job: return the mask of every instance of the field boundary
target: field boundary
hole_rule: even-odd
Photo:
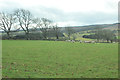
[[[0,36],[0,80],[2,79],[2,36]]]
[[[120,42],[119,40],[118,45],[118,77],[120,80],[120,44],[119,46]],[[118,23],[120,23],[120,0],[118,3]],[[120,38],[120,24],[118,24],[118,38]]]
[[[117,78],[4,78],[1,80],[120,80]]]

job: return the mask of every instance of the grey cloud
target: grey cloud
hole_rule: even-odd
[[[2,4],[4,5],[0,6],[0,10],[3,11],[11,11],[17,8],[22,8],[30,10],[36,17],[41,17],[39,18],[44,17],[45,17],[52,20],[56,22],[67,22],[65,23],[72,21],[70,22],[75,22],[77,26],[78,25],[81,23],[84,23],[84,25],[87,24],[104,23],[103,24],[107,22],[110,23],[118,22],[117,21],[117,13],[112,13],[96,12],[90,12],[86,13],[78,12],[68,12],[70,13],[65,12],[62,10],[56,8],[50,7],[40,6],[42,5],[37,6],[33,7],[35,6],[24,6],[16,2],[11,2],[7,0],[8,1],[4,1]]]
[[[0,3],[1,4],[0,7],[0,11],[8,12],[12,12],[14,9],[19,8],[23,8],[22,5],[16,2],[12,2],[9,0],[4,0],[4,1]]]
[[[113,22],[113,23],[117,21],[117,13],[112,13],[98,12],[91,12],[87,13],[77,12],[71,12],[67,13],[61,10],[55,8],[51,8],[41,7],[43,8],[39,8],[38,12],[34,12],[35,14],[41,17],[43,16],[48,18],[51,19],[55,20],[57,22],[66,22],[71,21],[75,22],[79,24],[79,23],[90,24],[99,23],[103,23],[104,24],[106,22],[111,22],[109,23]]]

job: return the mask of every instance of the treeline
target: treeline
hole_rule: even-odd
[[[113,40],[115,43],[117,41],[118,43],[119,39],[118,40],[114,32],[115,31],[107,30],[99,29],[95,31],[94,30],[94,34],[87,35],[83,35],[83,39],[84,38],[97,39],[98,43],[100,40],[105,41],[106,39],[107,42],[111,42],[112,44]]]
[[[14,11],[10,13],[0,12],[0,31],[3,33],[2,38],[3,39],[19,39],[36,40],[67,40],[65,39],[70,40],[76,40],[77,36],[74,34],[80,31],[80,29],[78,29],[76,30],[68,26],[65,27],[64,32],[63,32],[59,26],[58,28],[58,25],[52,21],[46,18],[40,18],[36,17],[33,15],[32,14],[29,10],[21,9],[18,9],[14,10]],[[94,34],[89,35],[85,35],[82,37],[86,38],[97,39],[97,41],[103,40],[107,40],[107,42],[111,41],[112,42],[117,40],[116,36],[113,31],[107,30],[97,29],[94,31],[92,30]],[[66,37],[62,34],[64,33],[66,33],[64,34],[68,36]]]
[[[0,28],[3,33],[6,33],[6,37],[4,34],[3,39],[28,39],[26,40],[35,39],[48,39],[48,37],[53,36],[51,37],[56,37],[56,39],[60,39],[58,38],[62,36],[62,37],[64,36],[61,32],[59,27],[58,29],[58,25],[52,21],[46,18],[42,18],[34,17],[30,11],[29,10],[21,9],[17,9],[11,13],[7,13],[1,12],[0,15]],[[24,35],[22,34],[24,31]],[[12,35],[13,34],[15,35]]]

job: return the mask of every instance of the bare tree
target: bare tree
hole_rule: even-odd
[[[73,27],[65,27],[66,33],[70,41],[70,38],[71,34],[75,33],[73,32],[75,31],[71,28]]]
[[[3,30],[7,35],[9,40],[10,38],[10,33],[13,26],[14,28],[14,24],[16,19],[13,14],[1,13],[0,14],[0,29]]]
[[[52,21],[48,19],[44,18],[39,19],[41,18],[36,18],[34,21],[35,25],[36,23],[36,28],[39,28],[42,33],[43,37],[45,38],[43,39],[47,39],[47,35],[49,30],[51,29],[52,25],[51,26]]]
[[[57,24],[53,25],[52,27],[54,31],[54,33],[56,37],[56,39],[60,39],[59,38],[60,29],[59,29]]]
[[[30,37],[29,36],[29,31],[30,33],[29,29],[31,28],[32,20],[33,17],[30,11],[22,9],[18,9],[14,11],[14,13],[17,18],[19,26],[20,26],[25,33],[27,41]]]
[[[75,31],[72,35],[74,41],[75,40],[76,40],[77,37]]]
[[[117,39],[116,38],[116,35],[112,32],[114,31],[108,30],[104,30],[102,29],[98,31],[95,33],[95,38],[99,40],[106,40],[107,42],[111,41],[112,44],[113,40]]]
[[[47,38],[47,34],[49,33],[47,33],[49,29],[50,31],[52,21],[48,19],[44,18],[41,18],[41,28],[40,28],[42,32],[45,39]]]

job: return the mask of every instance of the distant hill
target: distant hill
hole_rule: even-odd
[[[94,30],[98,28],[105,29],[113,30],[117,30],[118,28],[118,24],[120,24],[120,23],[116,23],[112,24],[103,24],[93,25],[79,26],[69,26],[69,27],[74,29],[72,30],[75,30],[77,32],[83,31]],[[61,27],[61,31],[64,32],[65,32],[65,27]]]
[[[112,24],[102,24],[92,25],[78,26],[68,26],[71,28],[76,32],[85,31],[98,29],[97,28],[107,29],[112,30],[117,30],[118,28],[118,24],[120,24],[120,23],[116,23]],[[59,27],[61,31],[62,32],[66,32],[65,27]],[[3,31],[0,31],[1,34]],[[21,29],[20,31],[22,31]]]

